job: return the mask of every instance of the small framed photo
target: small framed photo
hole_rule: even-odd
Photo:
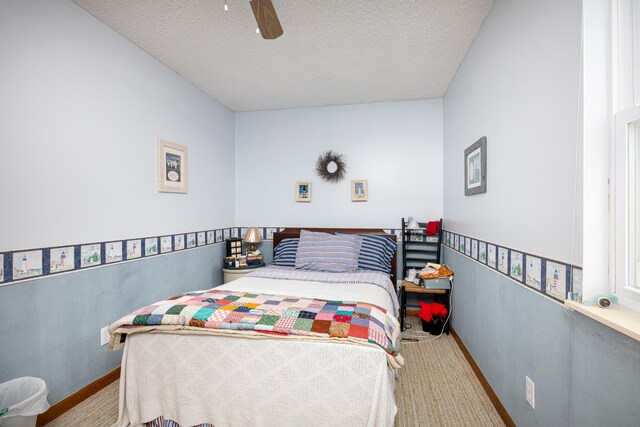
[[[187,147],[167,141],[158,138],[157,143],[157,184],[159,193],[160,192],[187,193],[188,189],[187,168]]]
[[[108,263],[118,262],[123,260],[122,245],[122,241],[117,241],[115,242],[109,242],[105,244],[105,262]]]
[[[80,267],[82,268],[94,266],[101,264],[101,244],[97,243],[93,244],[81,245],[81,263]]]
[[[152,238],[146,238],[145,241],[145,256],[150,256],[157,255],[158,253],[158,240],[157,236]]]
[[[296,202],[311,202],[311,181],[300,181],[296,183]]]
[[[273,235],[276,231],[277,233],[277,229],[272,227],[270,227],[266,229],[266,239],[269,240],[273,240]]]
[[[51,274],[75,269],[75,246],[68,246],[70,247],[52,248],[50,250],[50,266],[49,270]]]
[[[185,241],[184,234],[180,234],[178,235],[174,235],[174,250],[177,251],[185,249]]]
[[[168,253],[172,251],[172,236],[162,236],[160,239],[161,243],[160,248],[160,252],[163,253]]]
[[[140,258],[142,254],[141,252],[142,244],[141,239],[137,239],[133,240],[128,240],[127,243],[127,247],[126,251],[127,256],[127,260]]]
[[[528,254],[526,255],[525,274],[525,284],[540,291],[542,288],[542,278],[541,259]]]
[[[352,202],[366,202],[368,199],[368,180],[351,180],[351,196]]]
[[[498,270],[506,275],[508,275],[509,271],[508,264],[508,249],[500,247],[498,247]]]
[[[464,159],[465,163],[464,167],[465,175],[465,196],[473,195],[482,193],[486,193],[487,189],[486,176],[486,166],[487,162],[486,155],[486,137],[482,137],[477,141],[466,149],[464,153]]]
[[[196,238],[196,233],[189,233],[187,234],[186,243],[186,247],[188,248],[192,248],[196,247],[197,243]]]
[[[567,270],[565,265],[552,261],[546,260],[545,290],[547,295],[551,296],[560,300],[565,300],[567,289],[566,277]]]
[[[515,279],[519,282],[522,282],[523,276],[523,254],[519,252],[511,250],[511,254],[510,271],[510,276]]]
[[[478,244],[478,249],[479,253],[478,260],[482,263],[486,264],[487,260],[487,249],[486,242],[479,241]]]
[[[42,250],[34,250],[36,251],[18,252],[13,253],[13,280],[18,280],[32,277],[41,276],[43,272],[42,259]]]

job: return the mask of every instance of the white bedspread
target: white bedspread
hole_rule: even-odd
[[[138,426],[161,415],[185,427],[205,422],[218,426],[392,426],[396,412],[394,372],[388,368],[385,351],[371,347],[292,340],[264,339],[260,340],[238,337],[141,333],[128,336],[123,353],[118,422],[113,426]],[[316,282],[245,277],[219,287],[223,289],[339,300],[355,300],[376,304],[392,312],[393,304],[385,289],[365,284],[344,284],[337,286]]]

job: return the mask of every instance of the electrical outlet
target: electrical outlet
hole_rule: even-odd
[[[108,330],[108,327],[105,327],[100,330],[100,334],[101,346],[103,346],[109,343],[110,337]]]
[[[534,410],[535,408],[535,385],[533,381],[527,376],[525,376],[525,396],[526,400],[530,405]]]

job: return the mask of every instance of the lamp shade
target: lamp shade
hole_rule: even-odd
[[[259,231],[256,227],[249,227],[243,239],[244,242],[250,243],[254,243],[261,242],[262,240],[261,235]]]

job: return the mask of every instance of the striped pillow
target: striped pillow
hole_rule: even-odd
[[[353,271],[358,270],[358,258],[362,241],[362,237],[357,235],[334,235],[326,233],[313,232],[305,230],[301,230],[299,243],[296,255],[295,268],[302,269],[336,272]]]
[[[295,267],[296,254],[298,246],[299,238],[288,238],[282,240],[276,247],[274,251],[274,255],[273,264],[275,265],[289,267]]]
[[[394,254],[397,248],[396,242],[388,238],[380,236],[362,234],[363,239],[358,260],[358,268],[382,272],[390,275]]]

